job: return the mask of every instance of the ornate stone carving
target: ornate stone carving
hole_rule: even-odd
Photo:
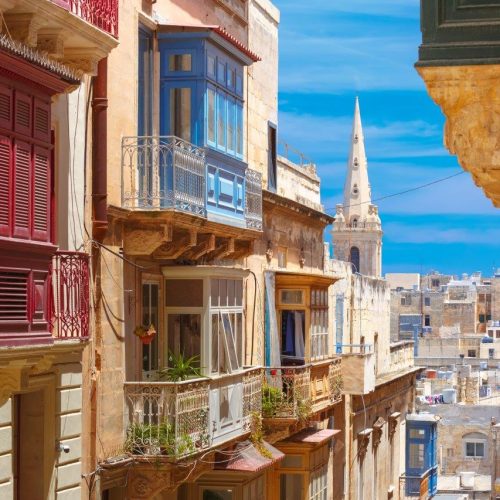
[[[446,123],[444,131],[444,143],[451,154],[456,155],[461,166],[471,174],[476,185],[480,186],[496,207],[500,207],[500,65],[478,65],[476,66],[429,67],[416,68],[424,80],[430,95],[446,116]]]

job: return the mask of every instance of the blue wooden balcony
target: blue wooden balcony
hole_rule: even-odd
[[[130,210],[149,211],[173,210],[187,213],[220,223],[257,230],[262,230],[262,182],[260,173],[248,168],[244,162],[226,159],[223,155],[194,145],[175,136],[148,136],[146,137],[126,137],[122,139],[122,207]]]

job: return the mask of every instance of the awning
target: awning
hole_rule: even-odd
[[[333,438],[336,435],[341,432],[340,430],[328,429],[319,430],[313,429],[306,429],[286,439],[290,442],[296,442],[312,444],[317,445],[322,444]]]
[[[216,462],[215,469],[220,470],[229,470],[243,472],[257,472],[273,465],[283,459],[285,455],[267,442],[263,441],[262,444],[265,456],[250,441],[246,440],[237,444],[229,456],[227,453],[218,453],[216,456]]]

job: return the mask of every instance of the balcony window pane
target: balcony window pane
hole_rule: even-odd
[[[194,356],[200,356],[201,334],[201,316],[198,314],[169,314],[167,323],[168,351],[177,355],[182,354],[186,359]]]
[[[233,153],[233,155],[235,151],[236,133],[236,120],[235,105],[234,100],[228,98],[227,107],[227,136],[228,152]]]
[[[280,500],[303,500],[304,480],[303,475],[299,474],[280,474]]]
[[[420,469],[424,467],[424,450],[425,446],[424,444],[410,443],[409,458],[409,462],[410,468],[415,469]]]
[[[243,156],[243,107],[241,103],[237,103],[236,106],[236,154],[239,156]]]
[[[203,307],[203,280],[199,279],[167,279],[165,292],[166,296],[166,307]]]
[[[243,293],[243,281],[241,280],[236,280],[235,283],[236,306],[240,306],[242,305]]]
[[[158,301],[159,285],[156,283],[144,283],[142,286],[142,325],[147,328],[152,324],[158,330]],[[158,336],[157,334],[150,344],[143,344],[143,372],[149,372],[158,369]]]
[[[219,281],[221,280],[215,279],[211,279],[210,283],[211,291],[211,306],[216,308],[219,304]]]
[[[217,93],[217,144],[219,148],[226,149],[226,129],[227,117],[226,115],[227,109],[225,96],[221,93]]]
[[[237,350],[238,362],[239,367],[243,367],[243,342],[242,319],[242,313],[235,313],[235,324],[236,346]]]
[[[216,139],[216,110],[215,106],[216,98],[216,93],[214,89],[208,87],[207,94],[207,140],[210,145],[215,145]]]
[[[211,329],[211,373],[217,373],[219,369],[219,313],[215,314],[212,314]]]
[[[217,66],[217,79],[221,84],[225,85],[226,79],[226,65],[222,62],[219,59]]]
[[[235,302],[235,281],[233,280],[227,280],[227,297],[228,297],[227,301],[227,305],[230,307],[234,306]]]
[[[302,304],[303,302],[303,292],[300,290],[282,290],[281,293],[281,302],[284,304]]]
[[[214,56],[208,55],[207,58],[207,70],[208,76],[214,79],[216,79],[216,61]]]
[[[191,54],[174,54],[169,56],[169,71],[174,72],[190,72],[192,69],[192,61]]]
[[[223,339],[227,356],[229,363],[227,367],[229,372],[235,371],[239,369],[238,355],[237,355],[235,338],[234,333],[234,326],[231,320],[231,315],[227,313],[222,313],[221,316],[222,321],[221,324],[224,334]]]
[[[233,500],[233,490],[229,489],[221,489],[211,488],[209,489],[207,488],[203,490],[203,500]]]
[[[170,133],[187,141],[191,141],[191,88],[172,88],[170,91]]]

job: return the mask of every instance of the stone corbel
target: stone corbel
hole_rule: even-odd
[[[124,244],[124,252],[128,255],[150,255],[161,246],[171,241],[172,239],[172,225],[163,225],[163,231],[155,229],[134,229],[126,233]]]
[[[188,235],[185,236],[178,241],[173,242],[169,244],[168,248],[164,249],[161,248],[156,251],[154,255],[155,258],[168,260],[177,259],[190,249],[196,246],[197,242],[197,230],[190,230]]]
[[[214,234],[210,234],[206,240],[194,248],[193,254],[191,256],[192,260],[196,260],[208,253],[214,251],[216,246],[216,240]]]
[[[73,69],[80,75],[84,73],[93,76],[97,75],[97,65],[100,59],[106,56],[106,53],[103,54],[97,53],[95,49],[84,50],[67,48],[64,51],[64,55],[61,62]]]
[[[381,417],[380,417],[373,423],[372,446],[373,448],[377,448],[381,441],[383,432],[383,426],[385,425],[386,421]]]
[[[28,13],[7,13],[3,14],[3,17],[7,26],[9,34],[13,39],[21,42],[31,47],[37,47],[37,39],[39,30],[43,24],[42,16],[38,16],[35,11]]]
[[[56,357],[55,355],[44,355],[37,363],[32,366],[30,370],[30,374],[40,374],[49,371],[53,364]]]
[[[444,133],[444,143],[451,154],[456,155],[461,166],[471,174],[475,183],[483,189],[487,197],[491,199],[496,207],[500,207],[500,92],[500,65],[470,65],[472,66],[421,67],[417,69],[426,84],[430,96],[442,110],[446,117]]]
[[[357,437],[358,445],[358,457],[360,461],[364,460],[366,455],[370,439],[370,435],[372,434],[373,430],[372,428],[368,428],[358,433]]]
[[[235,239],[233,238],[229,238],[228,240],[224,242],[221,246],[214,251],[210,257],[213,259],[222,259],[229,256],[234,253],[235,249]]]
[[[15,393],[19,392],[27,387],[28,375],[26,370],[19,366],[11,366],[0,369],[0,407]]]
[[[389,437],[392,440],[395,434],[397,426],[399,422],[400,412],[394,412],[389,415],[388,424]]]
[[[64,57],[64,44],[65,38],[60,30],[40,29],[38,33],[37,42],[37,49],[41,51],[45,52],[51,57],[60,60]]]

